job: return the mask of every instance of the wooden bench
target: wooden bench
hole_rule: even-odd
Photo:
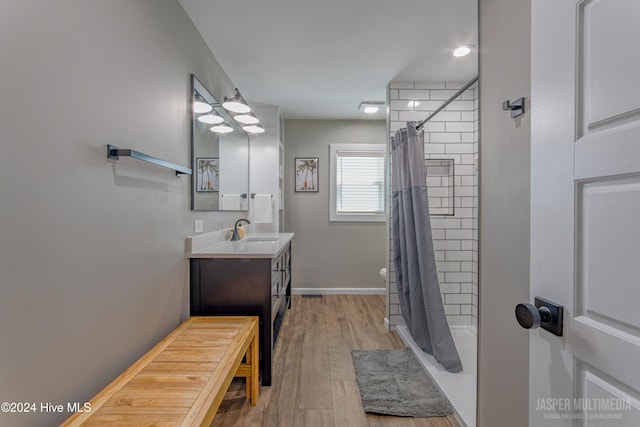
[[[259,354],[257,317],[191,317],[183,323],[91,400],[91,411],[74,413],[62,426],[83,426],[121,424],[147,426],[209,426],[213,419],[234,376],[246,378],[246,390],[252,406],[256,406],[259,388],[258,376]]]

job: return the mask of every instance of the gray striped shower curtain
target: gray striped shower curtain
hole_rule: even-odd
[[[392,241],[393,255],[400,307],[407,327],[416,344],[424,351],[432,355],[447,371],[458,372],[462,370],[462,365],[450,331],[444,310],[436,267],[429,213],[423,142],[413,122],[409,122],[406,127],[396,132],[395,136],[391,138],[392,174]]]

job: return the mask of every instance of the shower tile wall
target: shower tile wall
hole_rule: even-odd
[[[424,126],[425,159],[452,159],[454,167],[453,186],[449,180],[448,173],[437,161],[427,162],[427,183],[430,195],[431,219],[438,273],[445,310],[450,325],[477,325],[478,311],[478,193],[477,157],[478,153],[478,96],[477,85],[473,85]],[[407,121],[422,121],[467,82],[424,83],[420,82],[391,82],[387,90],[389,110],[389,131],[391,136],[399,129],[406,126]],[[400,311],[393,264],[393,255],[390,241],[389,275],[388,316],[390,327],[404,324]],[[453,215],[442,215],[451,211],[444,205],[453,199]],[[419,106],[409,106],[409,101],[419,101]]]

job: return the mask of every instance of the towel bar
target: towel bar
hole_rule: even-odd
[[[133,158],[160,166],[174,170],[177,176],[184,174],[188,175],[192,175],[192,169],[171,163],[167,161],[130,149],[121,149],[117,146],[113,145],[107,145],[108,153],[108,158],[112,160],[119,160],[120,156]]]

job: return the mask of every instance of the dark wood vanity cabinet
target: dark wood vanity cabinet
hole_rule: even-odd
[[[258,315],[260,320],[259,338],[260,342],[260,356],[261,384],[270,387],[272,379],[272,358],[281,324],[287,309],[291,307],[291,241],[273,258],[191,258],[190,263],[190,310],[192,316],[215,315]]]

